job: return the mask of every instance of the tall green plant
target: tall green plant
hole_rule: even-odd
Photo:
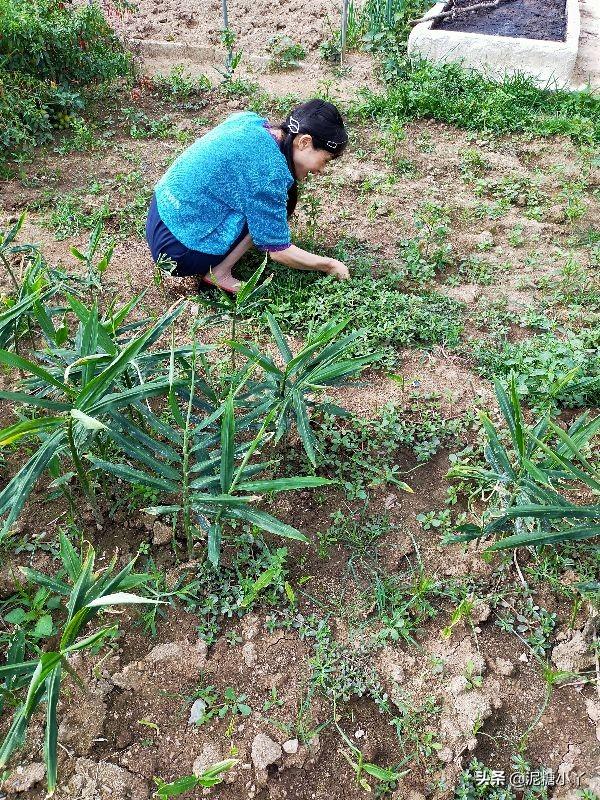
[[[252,392],[258,400],[261,413],[272,415],[275,428],[274,444],[286,435],[294,421],[306,453],[311,463],[316,464],[316,440],[310,425],[309,410],[320,405],[313,397],[314,393],[327,386],[338,385],[350,377],[355,377],[365,366],[380,358],[379,352],[353,359],[346,356],[356,340],[361,338],[363,332],[359,330],[338,339],[338,335],[347,327],[349,321],[345,319],[337,323],[330,322],[321,326],[310,334],[305,345],[294,356],[273,314],[265,312],[269,327],[283,363],[281,368],[271,357],[260,352],[257,346],[247,342],[229,341],[230,347],[247,357],[249,364],[257,364],[263,371],[263,380],[257,384],[252,385]],[[327,405],[328,412],[346,413],[333,406]]]
[[[600,416],[591,419],[587,412],[576,419],[566,432],[548,417],[543,417],[533,426],[527,425],[523,417],[515,376],[511,374],[506,392],[499,380],[495,382],[496,397],[507,428],[509,447],[503,444],[503,434],[495,427],[487,414],[481,410],[480,417],[487,441],[483,452],[488,468],[460,463],[448,471],[448,477],[477,482],[491,491],[491,508],[485,512],[482,526],[462,525],[457,541],[465,541],[505,531],[513,532],[488,548],[494,550],[529,545],[540,545],[587,539],[600,535],[600,504],[576,506],[565,496],[567,488],[582,484],[596,496],[600,491],[600,470],[585,453],[586,447],[600,430]]]
[[[91,545],[82,560],[64,534],[60,537],[60,557],[63,565],[64,577],[52,577],[25,567],[20,568],[27,579],[63,597],[66,617],[60,633],[59,645],[56,650],[41,652],[38,658],[23,661],[24,649],[22,638],[18,647],[10,648],[8,664],[0,666],[0,677],[5,679],[4,692],[27,688],[25,700],[17,706],[10,728],[0,747],[0,770],[6,766],[13,752],[24,745],[28,725],[33,715],[42,704],[46,704],[46,716],[44,742],[44,759],[46,767],[48,796],[52,796],[56,788],[57,776],[58,706],[61,689],[67,674],[82,688],[86,687],[69,662],[70,656],[79,651],[96,649],[117,632],[117,624],[105,625],[87,636],[80,638],[88,626],[102,609],[115,605],[145,603],[153,604],[157,601],[144,598],[126,591],[143,584],[148,576],[133,573],[134,560],[115,574],[116,556],[105,569],[94,571],[95,553]]]
[[[171,384],[168,374],[147,381],[140,375],[138,362],[142,357],[155,358],[146,352],[180,314],[184,307],[179,303],[144,333],[132,339],[123,347],[111,341],[108,353],[104,348],[105,341],[111,337],[101,325],[95,304],[86,316],[84,307],[76,306],[87,321],[80,326],[76,354],[59,377],[56,367],[46,369],[35,362],[0,349],[0,364],[17,369],[30,376],[25,384],[29,391],[0,392],[0,398],[46,413],[42,416],[26,418],[0,431],[0,447],[14,444],[26,437],[37,436],[41,441],[37,450],[0,493],[0,516],[6,515],[0,538],[5,535],[20,513],[33,488],[45,470],[49,469],[55,479],[60,477],[60,459],[69,459],[83,491],[99,523],[102,517],[95,496],[94,485],[82,460],[82,455],[90,450],[99,433],[107,430],[107,423],[113,415],[151,397],[165,393]],[[133,383],[126,379],[129,371],[139,378]]]
[[[123,480],[158,492],[164,504],[146,509],[148,513],[160,516],[168,515],[176,526],[179,522],[184,532],[191,557],[196,539],[206,538],[208,557],[213,564],[218,565],[225,524],[240,520],[277,535],[305,541],[306,537],[297,529],[254,507],[263,494],[322,486],[331,482],[321,478],[305,477],[255,480],[255,476],[269,468],[272,464],[252,461],[258,453],[275,414],[267,412],[262,418],[247,414],[240,423],[247,432],[253,423],[259,427],[251,441],[237,442],[236,409],[234,392],[210,414],[206,413],[206,401],[198,395],[197,367],[195,356],[192,360],[190,383],[175,393],[173,360],[170,372],[169,406],[173,421],[171,425],[149,410],[144,414],[144,423],[161,438],[147,436],[128,419],[116,417],[108,434],[122,450],[127,463],[114,463],[90,456],[92,464]],[[130,466],[131,461],[146,469]],[[197,415],[198,410],[205,412],[203,418]]]

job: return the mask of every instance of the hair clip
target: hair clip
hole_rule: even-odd
[[[288,123],[288,127],[291,133],[296,134],[299,132],[299,123],[294,117],[290,115]]]
[[[338,146],[338,144],[339,143],[328,140],[326,144],[327,144],[327,148],[328,147],[335,150]]]

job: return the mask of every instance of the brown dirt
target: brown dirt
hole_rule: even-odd
[[[80,797],[70,780],[87,767],[80,759],[110,762],[138,776],[148,797],[153,775],[169,780],[188,774],[205,744],[217,744],[225,757],[233,747],[240,761],[229,782],[209,793],[218,798],[322,800],[363,797],[341,752],[329,702],[316,691],[310,703],[310,726],[324,724],[318,752],[307,753],[303,767],[285,758],[270,769],[266,787],[259,785],[249,759],[253,738],[260,731],[280,743],[293,735],[298,705],[306,691],[314,642],[300,639],[294,629],[269,631],[265,609],[250,618],[229,620],[202,668],[178,677],[181,664],[167,664],[142,692],[113,687],[111,676],[143,658],[158,644],[197,642],[197,617],[175,605],[159,623],[156,640],[143,632],[128,613],[119,618],[122,634],[99,671],[103,682],[92,678],[91,664],[81,666],[94,688],[93,701],[72,689],[61,711],[77,725],[101,732],[91,740],[71,741],[60,752],[61,800]],[[568,140],[476,139],[444,125],[421,122],[405,126],[405,137],[396,142],[369,126],[355,127],[353,150],[326,177],[312,184],[321,203],[320,234],[326,244],[351,235],[371,248],[374,273],[381,269],[381,259],[397,257],[397,242],[416,233],[413,214],[425,199],[448,204],[453,254],[457,261],[479,254],[492,264],[492,285],[482,286],[469,280],[451,286],[445,282],[456,267],[438,277],[436,288],[463,301],[468,318],[480,299],[505,300],[514,315],[545,300],[539,277],[558,282],[568,251],[592,274],[589,251],[575,236],[598,224],[600,204],[590,174],[583,195],[587,213],[571,225],[549,210],[564,205],[563,184],[577,176],[579,152]],[[495,613],[471,626],[460,621],[447,642],[440,634],[459,601],[436,598],[437,615],[414,634],[419,645],[391,644],[376,669],[387,690],[404,692],[412,709],[433,694],[440,709],[425,724],[445,748],[453,741],[449,763],[432,756],[415,758],[396,796],[400,800],[451,796],[460,769],[474,755],[495,768],[507,768],[523,731],[532,720],[545,692],[539,666],[517,639],[494,625]],[[388,515],[392,527],[372,559],[388,574],[409,580],[422,562],[425,574],[445,586],[470,586],[481,600],[498,588],[498,581],[518,580],[513,563],[483,560],[480,545],[444,547],[436,530],[423,530],[416,515],[445,508],[449,454],[442,452],[410,474],[411,495],[385,486],[373,491],[370,513]],[[359,520],[360,504],[346,502],[340,490],[323,494],[301,492],[277,502],[275,512],[308,532],[313,546],[290,545],[290,581],[298,591],[301,613],[327,615],[338,638],[360,646],[363,624],[374,624],[375,614],[364,598],[372,583],[365,564],[348,564],[351,552],[337,545],[325,559],[317,554],[318,532],[328,528],[334,509]],[[108,150],[60,157],[49,151],[23,167],[23,175],[0,186],[0,215],[2,224],[39,198],[45,188],[58,200],[74,190],[83,192],[91,210],[99,198],[86,190],[92,180],[114,181],[106,190],[116,209],[132,196],[129,190],[120,195],[118,174],[138,168],[148,189],[184,144],[173,139],[134,141],[118,129]],[[475,374],[470,359],[434,347],[431,352],[405,350],[395,372],[404,382],[371,371],[358,386],[334,393],[336,400],[355,413],[372,418],[387,401],[406,408],[411,392],[438,395],[441,413],[451,419],[476,406],[492,407],[492,387]],[[576,768],[594,778],[600,752],[584,703],[594,698],[591,684],[557,687],[548,710],[531,736],[528,755],[533,763],[557,769],[573,753]],[[159,314],[173,298],[173,288],[154,284],[151,260],[144,241],[129,234],[120,238],[104,283],[121,298],[147,289],[140,313]],[[393,730],[371,700],[363,696],[340,708],[340,725],[351,735],[369,759],[386,766],[400,762],[403,753]],[[169,547],[156,548],[139,512],[122,507],[101,531],[85,528],[103,563],[116,551],[122,561],[147,544],[158,568],[168,573],[176,562]],[[529,181],[540,189],[540,219],[529,219],[529,208],[512,202],[497,219],[479,219],[473,210],[494,200],[462,174],[465,149],[474,147],[489,163],[480,178]],[[190,703],[199,684],[246,693],[253,713],[247,718],[217,720],[199,728],[187,726]],[[193,137],[244,104],[209,95],[201,112],[175,109],[146,93],[138,107],[159,117],[172,111],[177,127]],[[50,263],[72,266],[71,246],[85,247],[88,231],[57,241],[45,220],[55,199],[47,209],[30,211],[20,240],[40,242]],[[21,535],[49,547],[60,523],[62,504],[44,504],[42,488],[24,515]],[[459,709],[489,709],[471,753]],[[539,601],[558,614],[557,632],[566,633],[572,611],[547,587]],[[482,686],[475,690],[456,689],[469,661],[481,658],[485,665]],[[14,555],[13,562],[55,573],[56,563],[49,552]],[[14,764],[41,760],[41,722],[35,721],[27,748]],[[499,674],[493,665],[499,655],[516,667],[513,675]],[[262,711],[274,685],[283,703],[268,712]],[[218,342],[219,328],[199,332],[204,342]],[[399,455],[403,471],[417,466],[412,454]],[[510,232],[522,225],[524,242],[516,247]],[[182,341],[189,336],[187,315],[176,331]],[[21,798],[41,800],[43,792],[39,785]],[[89,720],[83,723],[76,713],[89,702]],[[14,422],[13,409],[1,408],[4,423]],[[118,235],[118,219],[110,217],[108,231]],[[587,610],[582,609],[573,624],[581,629]],[[301,233],[308,218],[300,212],[296,227]],[[4,568],[0,573],[0,588],[11,579]],[[442,672],[431,671],[442,660]]]

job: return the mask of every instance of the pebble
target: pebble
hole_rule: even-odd
[[[290,739],[283,743],[282,748],[285,753],[290,754],[296,754],[298,750],[299,746],[299,739]]]
[[[202,719],[206,711],[207,706],[205,702],[199,698],[193,704],[190,710],[190,713],[188,721],[188,725],[196,724],[200,720]]]

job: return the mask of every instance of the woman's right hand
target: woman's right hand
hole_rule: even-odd
[[[330,259],[325,272],[330,276],[342,280],[348,280],[350,277],[350,273],[346,265],[341,261],[334,259]]]

